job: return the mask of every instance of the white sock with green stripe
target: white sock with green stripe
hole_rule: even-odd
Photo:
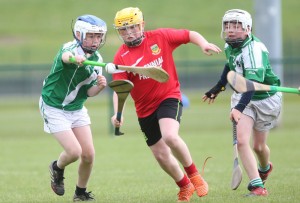
[[[262,182],[261,178],[256,178],[252,180],[251,179],[250,184],[254,187],[260,187],[264,188],[263,182]]]
[[[262,167],[259,163],[258,169],[259,171],[265,173],[263,172],[268,172],[270,168],[270,164],[269,163],[266,167]]]

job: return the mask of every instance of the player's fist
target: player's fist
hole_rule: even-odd
[[[98,75],[97,78],[97,84],[99,87],[103,87],[103,88],[107,86],[107,82],[105,77],[102,75]]]
[[[117,69],[116,70],[116,65],[112,63],[107,63],[105,67],[106,72],[110,74],[113,74]]]
[[[116,114],[111,117],[111,122],[114,127],[118,127],[122,126],[123,122],[123,116],[121,116],[121,121],[118,121],[117,119],[117,115]]]

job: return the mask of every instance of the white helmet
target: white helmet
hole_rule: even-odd
[[[244,39],[232,39],[228,38],[225,32],[225,23],[229,23],[231,22],[235,24],[237,23],[241,23],[244,30],[248,32],[248,35],[250,38],[252,26],[252,19],[250,14],[246,11],[239,9],[232,9],[227,11],[226,11],[222,19],[222,25],[221,38],[225,40],[227,44],[231,45],[233,47],[239,47],[244,41]]]
[[[104,21],[97,17],[92,15],[82,15],[84,16],[79,16],[76,20],[74,27],[73,32],[74,37],[83,49],[83,50],[88,52],[89,53],[93,53],[105,44],[107,28],[106,24]],[[89,47],[83,47],[83,42],[86,37],[86,33],[102,33],[101,41],[97,49],[93,49]],[[80,34],[80,38],[79,40],[76,36],[76,32],[79,32]]]
[[[239,9],[234,9],[226,11],[223,17],[222,22],[222,29],[225,22],[236,21],[242,23],[243,30],[249,28],[251,31],[252,27],[252,20],[251,16],[247,11]]]
[[[226,11],[222,19],[222,25],[221,38],[225,40],[227,44],[231,45],[233,47],[239,47],[244,41],[244,39],[229,39],[226,34],[225,31],[225,23],[229,23],[232,22],[236,24],[237,23],[241,23],[244,30],[248,32],[248,36],[250,37],[252,28],[252,19],[250,14],[246,11],[239,9],[233,9]]]

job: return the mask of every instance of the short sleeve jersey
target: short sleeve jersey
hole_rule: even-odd
[[[280,85],[280,81],[278,77],[274,73],[270,64],[269,59],[269,53],[267,49],[263,43],[257,38],[252,34],[243,44],[240,48],[233,48],[227,44],[225,44],[225,52],[228,64],[231,70],[235,71],[250,80],[256,81],[263,84],[278,86]],[[271,96],[275,94],[275,91],[269,91],[267,92],[257,92],[253,95],[252,100],[259,100],[264,99]]]
[[[45,103],[50,106],[68,111],[72,111],[82,109],[84,103],[88,97],[87,92],[91,86],[96,84],[96,79],[98,74],[102,74],[102,70],[100,67],[96,67],[89,65],[84,65],[80,67],[75,64],[67,64],[62,61],[62,54],[67,51],[71,52],[75,55],[85,55],[82,49],[75,40],[64,44],[57,54],[55,58],[49,75],[45,78],[44,83],[42,90],[42,98]],[[101,62],[103,61],[101,55],[96,51],[87,59],[89,60]]]
[[[117,52],[114,59],[114,63],[119,65],[136,66],[146,67],[149,66],[158,66],[163,68],[169,75],[169,80],[164,83],[160,83],[152,79],[145,76],[126,72],[113,74],[113,80],[122,79],[127,79],[133,82],[134,87],[130,93],[135,103],[136,111],[139,118],[145,117],[153,113],[158,107],[161,102],[166,99],[169,98],[181,99],[180,86],[174,60],[172,54],[177,47],[190,41],[189,36],[189,30],[179,29],[162,28],[155,30],[144,32],[145,37],[140,45],[136,47],[129,47],[125,45],[122,45]]]

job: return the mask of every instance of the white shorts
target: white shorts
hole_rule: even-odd
[[[276,94],[272,96],[262,100],[254,101],[250,101],[249,103],[244,110],[243,113],[244,114],[250,117],[254,120],[254,129],[258,130],[259,131],[267,131],[274,127],[276,123],[281,111],[282,101],[282,93],[278,92]],[[231,98],[231,108],[235,107],[239,101],[241,97],[241,94],[238,94],[234,93]]]
[[[42,98],[40,98],[39,105],[40,108],[40,112],[44,121],[44,131],[48,133],[56,133],[58,132],[72,130],[72,128],[74,128],[89,125],[91,124],[90,118],[87,110],[84,106],[82,109],[75,111],[67,111],[52,107],[48,105],[43,102]]]

